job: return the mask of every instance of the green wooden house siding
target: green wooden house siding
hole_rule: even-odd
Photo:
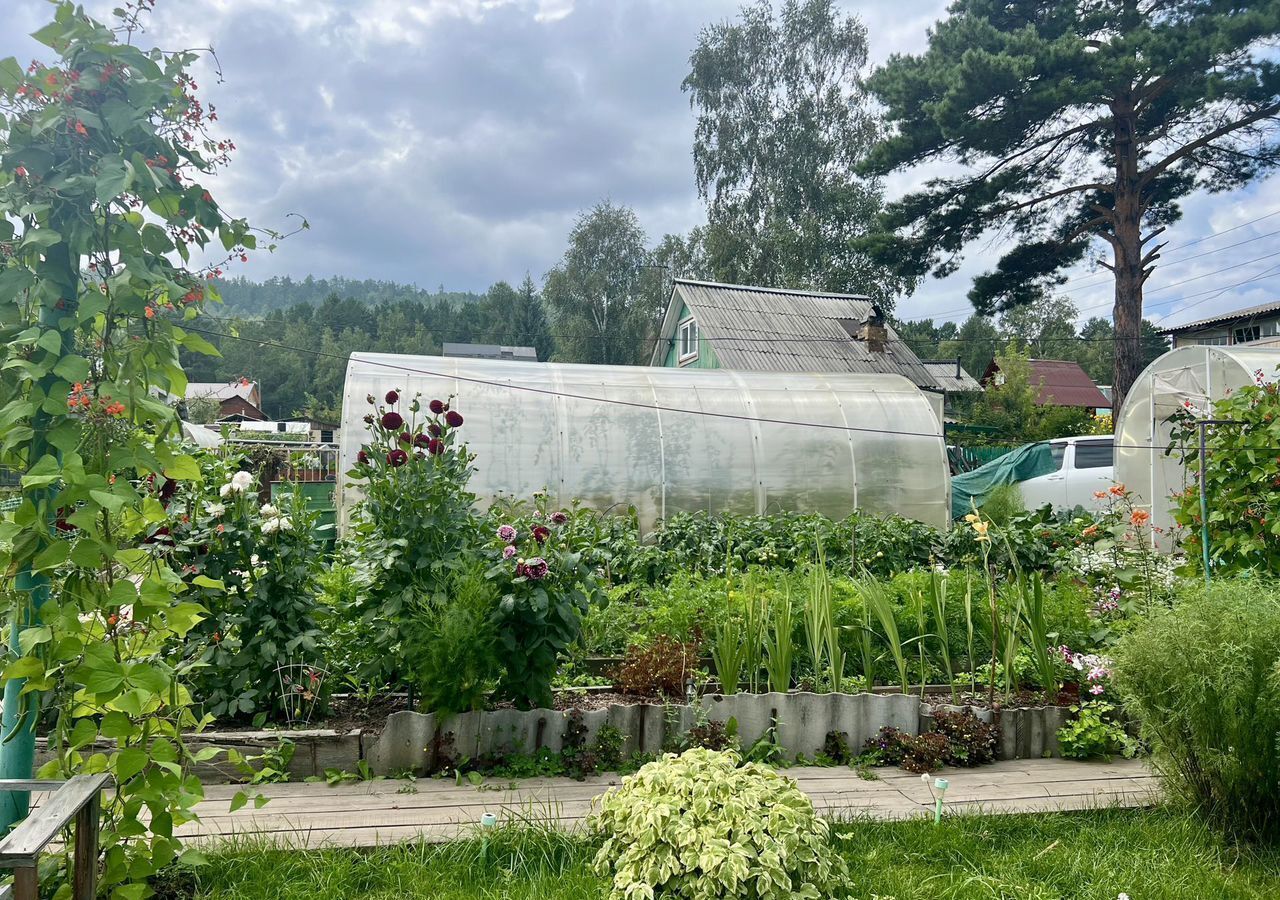
[[[680,368],[719,369],[720,365],[707,339],[699,328],[698,353],[697,358],[681,366],[679,359],[678,336],[680,323],[691,316],[686,304],[681,303],[680,315],[676,318],[673,332],[662,336],[667,342],[667,350],[663,363],[663,367]]]

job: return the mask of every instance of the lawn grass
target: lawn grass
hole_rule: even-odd
[[[1225,900],[1280,897],[1280,850],[1235,850],[1215,838],[1192,816],[1173,810],[1113,810],[1063,814],[954,817],[937,828],[927,821],[842,823],[835,828],[835,845],[849,863],[857,897],[908,900],[1113,900],[1123,891],[1136,900]],[[498,829],[486,847],[475,839],[439,846],[405,845],[369,851],[285,851],[249,845],[228,848],[211,856],[209,865],[198,869],[191,889],[168,895],[214,900],[315,900],[429,898],[436,900],[599,900],[606,882],[590,873],[591,846],[584,840],[539,828]]]

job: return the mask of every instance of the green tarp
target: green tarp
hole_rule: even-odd
[[[1050,445],[1042,442],[1022,446],[969,472],[954,476],[951,480],[951,500],[952,518],[957,520],[983,504],[991,491],[998,487],[1019,482],[1051,473],[1059,467],[1053,458]]]

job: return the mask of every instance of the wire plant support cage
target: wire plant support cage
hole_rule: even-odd
[[[276,671],[282,707],[288,727],[308,727],[321,697],[329,672],[322,667],[306,663],[289,662],[277,666]]]

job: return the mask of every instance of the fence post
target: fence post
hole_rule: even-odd
[[[98,867],[101,791],[94,793],[90,800],[81,808],[76,817],[74,856],[73,895],[74,900],[96,900]]]

